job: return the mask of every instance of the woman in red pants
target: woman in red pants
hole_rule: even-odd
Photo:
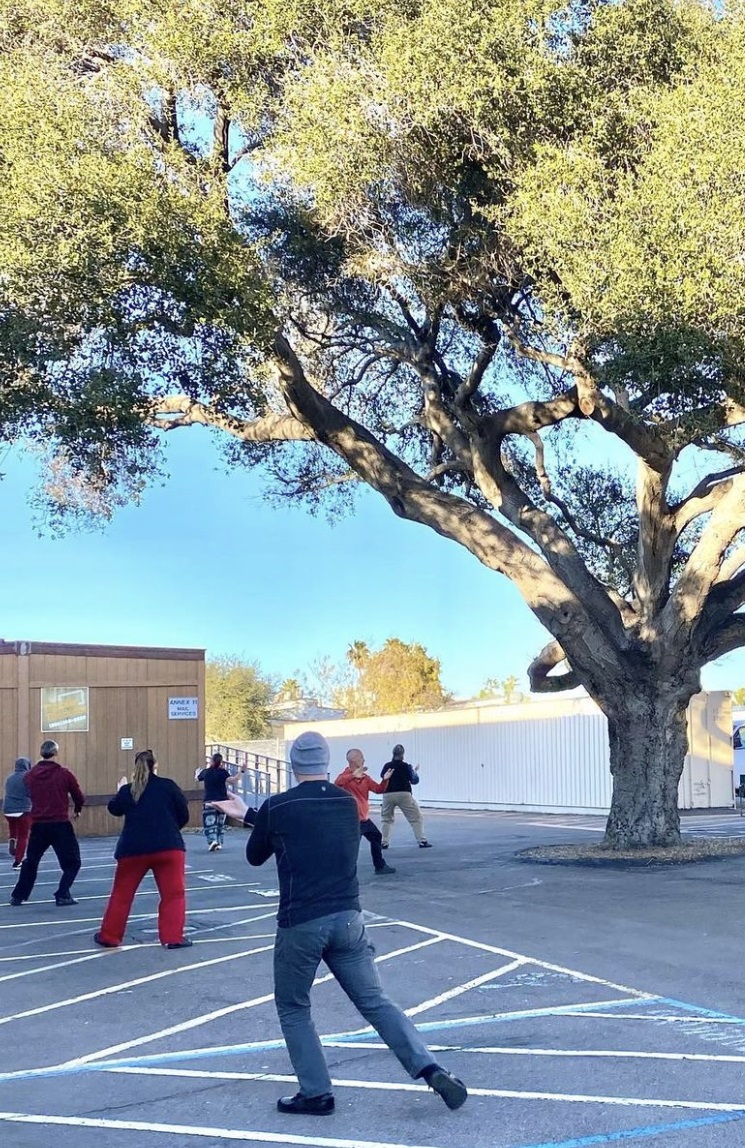
[[[146,872],[152,871],[160,896],[158,912],[158,930],[161,943],[170,950],[192,946],[192,941],[184,938],[185,910],[185,845],[180,831],[189,821],[188,804],[180,788],[171,779],[157,777],[157,762],[151,749],[137,753],[132,784],[122,778],[118,792],[108,805],[110,814],[124,817],[124,824],[114,855],[117,863],[112,890],[99,932],[94,935],[94,942],[103,947],[116,947],[121,944],[135,894]]]

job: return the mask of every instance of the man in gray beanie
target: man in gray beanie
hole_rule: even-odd
[[[31,761],[26,757],[20,757],[16,759],[14,771],[6,779],[3,806],[3,812],[8,825],[8,851],[13,860],[13,868],[19,868],[24,858],[31,826],[31,797],[25,782],[25,775],[31,768]]]
[[[412,1078],[421,1079],[440,1095],[449,1109],[458,1109],[468,1097],[464,1084],[436,1062],[409,1018],[384,994],[374,959],[374,950],[362,921],[356,868],[359,849],[359,815],[354,797],[328,781],[329,747],[322,735],[311,731],[301,734],[291,746],[290,759],[297,786],[268,798],[256,813],[237,796],[215,804],[224,812],[254,826],[245,851],[250,865],[260,866],[275,854],[280,890],[274,957],[275,1001],[285,1042],[300,1086],[298,1094],[277,1100],[278,1111],[289,1114],[330,1115],[336,1106],[323,1050],[311,1016],[310,991],[322,959],[354,1005],[392,1051]]]

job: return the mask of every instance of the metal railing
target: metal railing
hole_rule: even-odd
[[[205,763],[209,764],[211,757],[214,753],[222,754],[224,764],[231,774],[240,778],[240,783],[237,790],[248,804],[256,805],[272,794],[282,792],[289,788],[292,783],[290,762],[272,756],[259,754],[222,744],[205,745]]]

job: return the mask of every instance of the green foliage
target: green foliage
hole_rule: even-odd
[[[335,703],[346,710],[349,716],[367,716],[399,713],[440,708],[451,699],[442,685],[440,661],[430,656],[420,643],[407,643],[397,638],[390,638],[377,650],[371,650],[365,642],[355,641],[349,648],[346,659],[356,672],[352,685],[336,690]]]
[[[456,388],[487,346],[499,345],[472,404],[470,427],[518,401],[562,394],[569,382],[559,367],[534,365],[536,355],[570,347],[607,395],[676,450],[722,444],[723,402],[744,399],[745,283],[745,19],[741,8],[687,0],[583,0],[560,8],[546,0],[382,0],[79,0],[0,0],[0,436],[30,438],[58,455],[47,495],[80,516],[109,514],[160,472],[156,404],[171,394],[205,404],[216,426],[240,436],[243,422],[288,410],[277,381],[273,337],[285,332],[317,389],[420,475],[437,491],[495,513],[498,500],[475,481],[424,417],[422,384],[435,379],[447,416],[453,420]],[[598,579],[629,596],[639,535],[632,483],[607,463],[578,468],[570,431],[562,424],[542,482],[528,453],[499,442],[521,491],[560,525]],[[262,466],[283,497],[351,505],[357,475],[319,439],[293,447],[253,441],[233,445],[230,463]]]
[[[479,700],[494,700],[506,705],[519,704],[527,700],[527,696],[518,689],[519,679],[513,674],[504,679],[488,678],[479,692],[476,696]]]
[[[270,704],[275,692],[275,683],[264,675],[256,663],[248,662],[237,656],[222,656],[207,660],[205,681],[206,701],[206,738],[208,742],[226,744],[267,736]]]
[[[731,692],[732,702],[738,706],[745,706],[745,688],[741,687]]]

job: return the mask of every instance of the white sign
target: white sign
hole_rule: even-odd
[[[134,742],[133,738],[129,737],[124,737],[120,739],[120,750],[132,750],[133,748]]]
[[[198,698],[194,697],[172,697],[168,699],[168,717],[173,720],[180,719],[196,719],[198,716]]]

